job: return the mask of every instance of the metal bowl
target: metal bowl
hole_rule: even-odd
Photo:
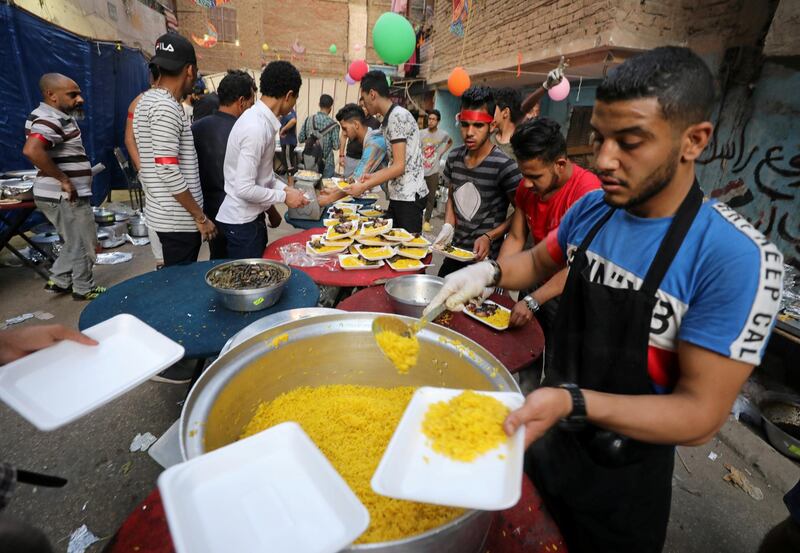
[[[444,283],[444,279],[433,275],[419,274],[398,277],[390,280],[385,285],[386,292],[397,314],[420,318],[424,309],[439,291]]]
[[[771,394],[767,393],[759,405],[765,430],[770,442],[778,451],[790,458],[800,460],[800,397],[784,394]]]
[[[188,460],[236,441],[260,404],[297,387],[342,384],[389,387],[398,386],[436,386],[482,390],[520,391],[518,385],[499,361],[483,347],[451,329],[429,324],[418,333],[421,362],[406,375],[400,375],[378,348],[371,331],[372,320],[383,314],[362,312],[325,315],[291,321],[271,328],[247,339],[220,356],[200,377],[187,398],[182,411],[179,434],[182,457]],[[364,553],[475,553],[480,551],[493,514],[480,511],[467,511],[460,517],[428,532],[395,541],[352,545],[344,551]],[[285,336],[286,342],[275,348],[272,341]],[[409,325],[414,320],[404,318]]]
[[[291,269],[286,265],[277,261],[255,258],[232,261],[220,264],[209,270],[205,276],[206,283],[216,291],[224,307],[234,311],[244,312],[259,311],[272,306],[278,301],[291,274]],[[283,278],[279,283],[260,288],[246,289],[228,289],[217,287],[211,283],[210,278],[216,271],[226,267],[243,264],[271,265],[279,268],[283,273]]]
[[[97,224],[113,224],[115,221],[116,212],[103,208],[93,208],[94,218]]]
[[[145,219],[143,215],[134,215],[128,222],[128,229],[131,236],[136,237],[148,237],[148,230]]]

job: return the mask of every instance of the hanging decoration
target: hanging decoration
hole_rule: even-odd
[[[452,70],[447,80],[448,89],[453,96],[460,97],[470,86],[471,82],[468,73],[461,67],[457,67]]]
[[[399,65],[404,63],[413,55],[416,45],[416,35],[410,22],[404,17],[398,14],[390,12],[386,12],[379,17],[374,26],[372,32],[374,48],[384,62],[391,65]]]
[[[548,91],[548,95],[550,99],[557,102],[565,99],[569,95],[570,89],[570,85],[568,80],[565,76],[559,83],[554,86]]]
[[[262,51],[266,53],[268,50],[269,52],[269,46],[265,41],[261,46]]]
[[[516,78],[519,78],[521,75],[521,68],[522,56],[521,52],[517,52],[517,65]]]
[[[464,29],[469,16],[470,0],[452,0],[453,6],[453,10],[450,28],[451,33],[460,38],[464,36]]]
[[[194,0],[194,3],[199,6],[207,8],[213,8],[227,3],[231,0]]]
[[[207,22],[207,32],[201,39],[192,33],[192,40],[199,46],[205,48],[210,48],[214,47],[217,43],[218,37],[217,30],[211,22]]]
[[[356,81],[360,81],[369,70],[369,67],[365,60],[356,60],[351,63],[349,67],[348,72],[352,79]]]
[[[296,54],[300,55],[304,54],[306,50],[305,46],[301,45],[298,38],[296,38],[294,42],[291,46],[291,50]]]
[[[335,44],[331,44],[329,48],[329,52],[334,55],[337,51],[337,47]]]
[[[353,85],[357,82],[348,74],[346,74],[345,77],[345,81],[346,81],[348,85]]]

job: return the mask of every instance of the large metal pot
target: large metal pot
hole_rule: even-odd
[[[262,401],[268,401],[282,393],[303,385],[354,384],[389,387],[405,385],[420,386],[428,385],[470,389],[519,391],[516,382],[495,357],[478,344],[451,330],[438,325],[428,325],[419,332],[421,362],[406,375],[400,375],[380,351],[371,333],[372,322],[380,313],[339,313],[291,321],[264,331],[237,345],[219,357],[201,376],[187,398],[182,411],[179,434],[182,456],[187,460],[236,441]],[[395,553],[474,553],[480,550],[491,522],[491,512],[469,511],[456,520],[425,533],[402,540],[350,546],[346,552]],[[277,348],[273,347],[273,340],[284,335],[289,339]],[[402,316],[409,324],[415,320]]]

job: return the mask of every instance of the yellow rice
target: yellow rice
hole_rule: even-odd
[[[378,344],[383,352],[401,374],[407,374],[409,369],[416,365],[420,346],[415,334],[410,337],[406,337],[389,331],[380,331],[375,337]]]
[[[300,387],[279,396],[272,401],[262,403],[242,434],[242,438],[252,435],[277,424],[288,421],[297,421],[325,455],[370,512],[370,526],[355,543],[370,543],[397,540],[424,532],[442,525],[462,514],[463,510],[388,498],[374,493],[371,488],[370,481],[394,431],[414,391],[413,387],[383,388],[347,385],[331,385],[316,387]]]
[[[471,391],[466,391],[447,402],[441,401],[431,405],[425,415],[422,426],[423,433],[430,441],[433,450],[457,461],[469,462],[504,443],[508,438],[501,426],[510,411],[504,404],[493,397]]]
[[[508,328],[510,321],[510,311],[502,308],[498,307],[494,314],[490,316],[486,316],[482,314],[473,312],[476,316],[496,327],[503,328]]]
[[[413,268],[418,267],[422,265],[421,261],[414,259],[397,259],[390,262],[391,265],[396,268],[401,269]]]

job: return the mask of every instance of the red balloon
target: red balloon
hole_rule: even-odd
[[[447,81],[448,89],[453,96],[460,97],[470,86],[471,82],[468,73],[461,67],[456,67],[450,74]]]
[[[352,62],[349,67],[348,73],[354,80],[359,81],[364,77],[369,70],[369,67],[365,60],[360,59]]]

